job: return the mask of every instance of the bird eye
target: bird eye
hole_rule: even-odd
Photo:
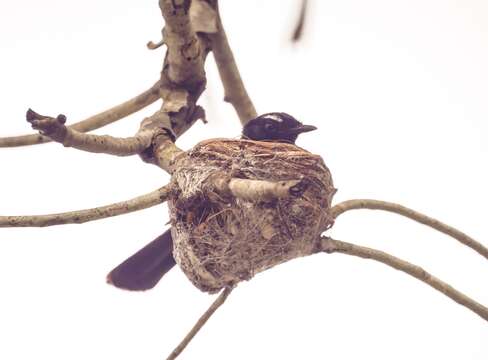
[[[267,123],[264,125],[265,129],[265,130],[270,131],[271,131],[275,130],[275,125],[272,123]]]

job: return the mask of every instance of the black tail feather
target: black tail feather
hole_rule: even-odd
[[[112,270],[107,276],[107,282],[119,288],[137,291],[152,289],[159,281],[166,272],[167,272],[176,264],[172,253],[173,245],[170,228],[161,235],[134,254]]]

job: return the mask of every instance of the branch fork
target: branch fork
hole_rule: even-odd
[[[258,114],[246,91],[230,48],[215,1],[189,0],[159,0],[160,6],[166,25],[163,31],[163,39],[157,44],[149,43],[148,47],[154,49],[166,43],[168,49],[164,63],[161,78],[153,87],[135,98],[67,128],[65,116],[48,117],[29,109],[26,115],[27,121],[43,135],[32,135],[0,139],[0,147],[35,144],[52,140],[80,150],[124,156],[138,154],[146,161],[156,164],[170,173],[174,172],[180,157],[186,154],[174,144],[175,139],[187,130],[197,120],[203,117],[203,110],[196,103],[205,86],[204,61],[209,50],[213,51],[225,92],[225,100],[232,103],[243,125]],[[340,253],[378,261],[405,272],[428,284],[460,304],[464,305],[484,319],[488,321],[488,309],[417,266],[378,250],[352,244],[322,236],[320,240],[320,251],[330,254]],[[85,222],[138,210],[158,204],[168,199],[174,186],[166,186],[156,191],[134,199],[102,207],[59,214],[32,216],[0,216],[0,227],[29,226],[44,226]],[[248,201],[271,201],[289,196],[299,196],[306,190],[308,185],[305,179],[275,182],[223,177],[214,181],[215,188],[225,194]],[[363,208],[378,209],[396,212],[437,229],[457,239],[488,258],[488,249],[459,231],[428,217],[395,204],[366,200],[354,200],[334,206],[331,210],[334,218],[347,210]],[[111,123],[139,110],[161,98],[163,102],[162,108],[152,116],[144,120],[136,136],[125,138],[84,134],[89,131]],[[226,288],[168,359],[175,359],[217,308],[225,301],[233,288]]]

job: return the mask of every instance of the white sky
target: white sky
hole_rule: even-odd
[[[297,14],[298,1],[222,1],[222,15],[246,84],[259,112],[286,111],[320,130],[302,136],[298,144],[323,157],[332,171],[338,192],[335,201],[364,197],[395,201],[424,212],[463,230],[488,246],[487,191],[488,127],[488,2],[481,0],[323,0],[312,1],[304,42],[293,46],[287,41]],[[322,255],[292,261],[256,276],[252,281],[241,284],[182,355],[182,359],[392,359],[488,359],[488,325],[478,316],[416,280],[383,265],[341,255]],[[214,298],[195,289],[179,269],[172,270],[154,290],[139,294],[121,291],[104,284],[107,271],[166,229],[167,211],[161,206],[132,214],[86,224],[37,229],[0,229],[0,359],[162,359],[172,350]],[[74,122],[128,99],[147,88],[158,78],[164,50],[147,51],[145,42],[159,40],[162,21],[156,1],[26,1],[0,2],[0,62],[1,136],[22,134],[30,130],[23,117],[28,106],[44,114],[64,113]],[[137,159],[90,154],[53,144],[16,149],[1,149],[0,215],[39,214],[87,208],[127,199],[153,190],[169,181],[167,174]],[[337,238],[382,249],[419,265],[488,306],[488,261],[449,238],[396,215],[360,211],[341,216],[330,233]],[[237,137],[241,129],[231,107],[221,101],[223,94],[211,57],[207,64],[208,89],[202,99],[210,124],[198,124],[179,143],[184,149],[210,136]],[[139,121],[157,108],[157,104],[96,133],[127,137],[137,130]]]

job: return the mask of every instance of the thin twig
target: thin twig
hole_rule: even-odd
[[[160,189],[132,199],[100,207],[89,209],[55,214],[26,216],[0,216],[0,227],[42,227],[65,224],[79,224],[87,222],[120,215],[148,208],[157,205],[166,201],[172,189],[171,185],[166,185]]]
[[[257,112],[246,90],[227,38],[219,13],[217,19],[218,31],[215,33],[208,34],[211,41],[211,44],[218,70],[225,92],[224,100],[232,104],[238,115],[240,120],[243,125],[253,118],[257,117]]]
[[[292,42],[298,42],[302,37],[306,19],[308,1],[306,0],[302,0],[299,17],[296,25],[292,35]]]
[[[146,45],[149,50],[153,50],[157,49],[162,46],[164,45],[164,41],[162,39],[156,43],[152,42],[154,41],[149,41]]]
[[[197,333],[209,319],[213,314],[226,300],[232,291],[234,287],[227,287],[222,291],[218,297],[200,318],[197,322],[181,342],[172,352],[167,358],[167,360],[174,360],[185,348]]]
[[[488,248],[462,232],[454,228],[435,219],[406,207],[395,203],[369,199],[356,199],[345,201],[333,206],[331,210],[331,215],[336,218],[343,213],[350,210],[361,209],[366,209],[381,210],[395,213],[404,216],[428,226],[456,239],[460,242],[476,251],[483,256],[488,259]]]
[[[160,97],[159,93],[160,81],[157,81],[152,87],[133,98],[121,104],[69,126],[69,128],[82,132],[88,132],[102,127],[126,117],[131,114],[136,112],[157,101]],[[0,147],[13,147],[40,144],[52,141],[49,137],[38,134],[31,134],[29,135],[25,135],[0,138]]]
[[[456,302],[468,308],[488,322],[488,308],[477,302],[426,271],[422,268],[418,266],[379,250],[361,246],[325,237],[321,237],[321,250],[327,253],[332,253],[336,252],[368,259],[376,260],[396,269],[404,272],[424,282],[435,289],[441,292]]]

